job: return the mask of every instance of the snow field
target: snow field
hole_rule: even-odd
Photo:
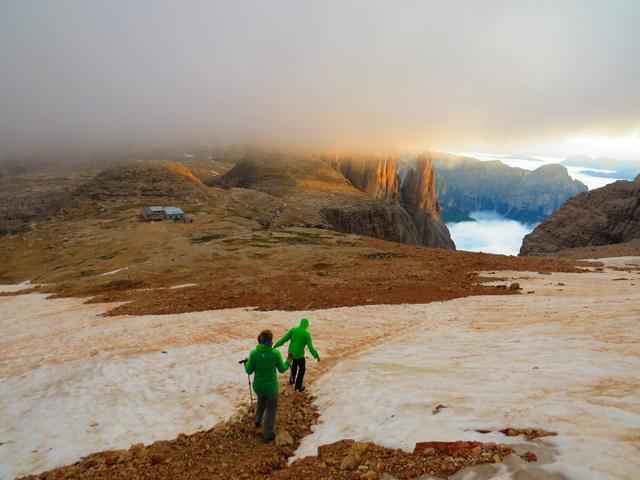
[[[237,361],[246,356],[260,330],[271,327],[276,338],[307,315],[323,363],[308,365],[309,380],[323,372],[312,387],[321,411],[320,423],[297,451],[298,456],[314,454],[318,445],[346,438],[375,441],[383,445],[411,450],[417,441],[465,439],[514,443],[519,451],[533,450],[541,460],[535,465],[510,461],[459,473],[455,479],[477,480],[493,478],[633,479],[640,466],[638,457],[640,422],[640,274],[608,270],[604,273],[539,275],[525,272],[496,272],[495,276],[518,281],[529,295],[475,297],[425,305],[376,305],[305,312],[258,312],[242,309],[174,315],[106,317],[98,316],[113,305],[83,303],[77,299],[46,300],[40,293],[0,298],[0,478],[7,479],[70,463],[91,452],[151,442],[210,427],[232,415],[247,398],[247,378]],[[560,435],[527,442],[521,437],[506,437],[498,433],[478,434],[476,428],[528,427],[555,430]],[[640,264],[640,257],[607,260],[611,265]],[[447,407],[433,414],[438,403]]]

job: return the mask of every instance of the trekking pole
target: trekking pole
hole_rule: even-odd
[[[247,374],[248,378],[248,386],[250,394],[251,407],[253,408],[253,401],[251,385],[250,374]],[[238,362],[240,364],[245,364],[247,361],[247,359],[245,359]]]

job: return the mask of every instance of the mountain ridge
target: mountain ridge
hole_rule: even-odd
[[[437,179],[437,191],[445,222],[471,220],[469,212],[481,210],[493,210],[506,217],[527,224],[537,223],[545,219],[556,209],[563,205],[566,200],[579,193],[587,191],[587,186],[569,176],[566,167],[556,164],[544,165],[532,171],[506,165],[499,160],[481,161],[471,157],[466,157],[434,152],[434,168]]]

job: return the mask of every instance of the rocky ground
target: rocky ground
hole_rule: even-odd
[[[397,478],[410,480],[426,473],[444,479],[463,468],[484,463],[500,463],[515,452],[509,445],[477,442],[426,442],[417,444],[413,453],[381,447],[371,443],[344,440],[319,447],[317,455],[298,460],[289,465],[287,461],[299,445],[300,439],[309,433],[319,414],[307,393],[293,393],[290,387],[283,385],[279,400],[276,441],[266,445],[262,443],[259,429],[255,429],[250,407],[229,421],[221,423],[209,430],[189,435],[180,434],[175,440],[156,442],[150,445],[137,444],[126,450],[101,452],[87,456],[72,465],[22,478],[47,480],[62,479],[186,479],[249,479],[258,478],[286,480],[301,479],[355,479],[372,480]],[[535,454],[528,452],[521,456],[527,461],[535,461]]]
[[[6,268],[0,275],[7,283],[28,280],[43,284],[36,289],[60,297],[83,297],[92,302],[127,302],[113,309],[107,314],[165,314],[239,307],[252,307],[263,309],[297,310],[375,304],[423,303],[475,295],[510,294],[516,293],[501,287],[483,285],[477,271],[500,269],[536,271],[576,271],[575,262],[554,258],[522,258],[464,252],[455,252],[396,244],[370,238],[316,229],[283,228],[267,232],[258,229],[244,233],[208,229],[206,224],[215,221],[201,218],[198,224],[144,224],[134,221],[111,225],[108,243],[100,239],[106,226],[81,224],[53,225],[46,238],[34,232],[4,241],[15,253],[7,256]],[[169,244],[161,245],[156,236],[162,236]]]
[[[45,300],[43,295],[29,294],[1,298],[2,305],[13,311],[0,314],[3,327],[0,403],[15,419],[0,427],[1,446],[19,473],[37,472],[70,462],[111,445],[134,447],[109,453],[92,454],[76,463],[47,473],[52,478],[215,478],[218,474],[233,478],[280,478],[419,478],[423,473],[443,478],[477,463],[491,477],[521,461],[518,471],[536,478],[584,478],[579,475],[546,471],[551,465],[592,465],[626,479],[634,464],[620,462],[638,443],[627,420],[636,409],[637,305],[633,300],[638,278],[637,258],[593,264],[588,273],[483,272],[494,286],[520,284],[522,295],[480,296],[423,305],[376,305],[314,311],[311,318],[316,342],[324,358],[310,367],[308,387],[317,397],[300,396],[299,404],[283,385],[280,427],[292,435],[292,445],[262,447],[245,412],[211,429],[207,419],[228,417],[247,395],[246,377],[237,370],[237,359],[248,351],[256,332],[266,324],[278,335],[304,312],[234,310],[157,316],[98,316],[110,305],[81,303],[74,299]],[[301,445],[290,468],[282,468],[297,444]],[[231,408],[218,413],[213,408],[225,404],[224,394],[231,400]],[[541,430],[557,430],[559,434],[539,444],[537,438],[552,433]],[[354,443],[347,438],[365,439],[379,444]],[[78,455],[68,447],[88,444]],[[380,428],[370,429],[362,414]],[[426,440],[452,440],[444,443],[422,443]],[[112,436],[114,429],[126,435]],[[320,412],[319,424],[311,429]]]

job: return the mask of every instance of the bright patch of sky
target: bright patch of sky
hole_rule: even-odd
[[[618,136],[600,135],[579,135],[568,138],[564,141],[562,147],[565,151],[572,152],[589,152],[589,156],[625,159],[640,159],[640,132],[632,132],[625,135]]]
[[[532,231],[535,225],[527,225],[507,218],[493,211],[474,211],[468,215],[476,221],[449,223],[447,226],[458,250],[472,251],[510,255],[518,255],[523,237]]]

